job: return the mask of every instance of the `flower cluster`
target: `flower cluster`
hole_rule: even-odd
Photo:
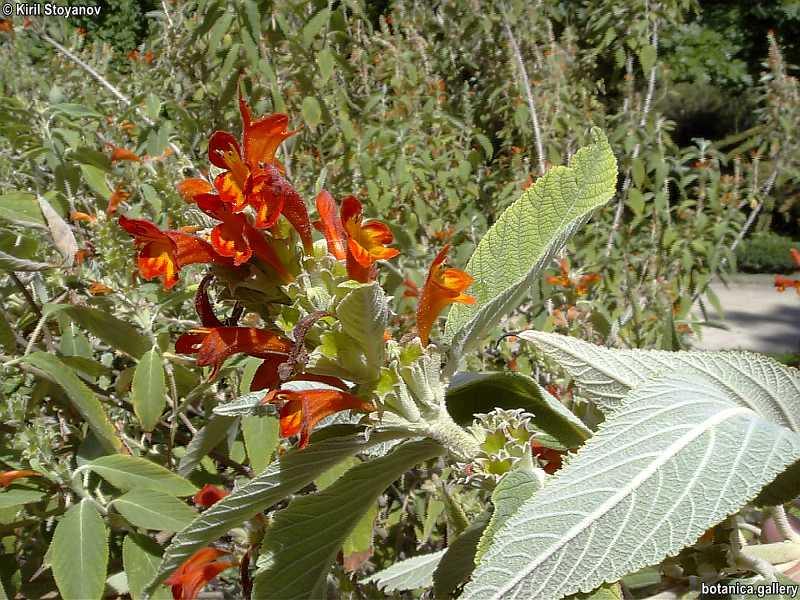
[[[798,294],[800,294],[800,280],[790,278],[780,275],[775,275],[774,285],[777,291],[782,292],[791,287],[795,288]],[[792,258],[796,266],[800,269],[800,251],[791,247],[790,251]]]
[[[374,285],[378,272],[378,262],[395,258],[401,251],[390,246],[395,239],[387,223],[365,218],[363,206],[353,195],[343,198],[339,207],[331,194],[323,189],[316,198],[317,220],[312,224],[304,201],[285,176],[285,169],[275,156],[282,142],[298,131],[288,131],[289,117],[276,113],[253,119],[249,105],[240,97],[239,104],[243,128],[241,141],[228,132],[216,131],[208,143],[208,161],[220,170],[212,181],[196,178],[186,179],[176,186],[183,198],[215,221],[209,231],[162,230],[149,221],[121,216],[118,223],[136,240],[139,274],[146,280],[160,278],[166,290],[176,285],[182,267],[200,262],[212,266],[198,287],[195,304],[201,325],[179,336],[175,343],[176,353],[196,355],[196,365],[210,367],[209,379],[217,378],[227,358],[240,353],[262,360],[250,384],[251,391],[264,390],[263,404],[275,405],[280,416],[280,432],[283,437],[299,436],[299,447],[307,445],[313,427],[322,419],[340,411],[370,412],[381,408],[375,389],[382,365],[376,365],[369,376],[356,373],[364,359],[353,359],[353,338],[334,333],[338,303],[350,291],[361,285]],[[440,312],[451,303],[474,303],[475,299],[464,293],[474,280],[466,272],[445,266],[448,245],[436,255],[418,299],[417,330],[423,347],[428,345],[431,331]],[[217,317],[208,290],[213,281],[238,307],[228,318]],[[290,316],[265,327],[256,325],[265,320],[263,307],[279,295]],[[290,381],[304,381],[309,388],[301,391],[282,387]],[[312,235],[315,228],[324,238],[325,245],[315,245]],[[245,307],[255,310],[244,322],[239,323]],[[387,344],[387,334],[382,328],[377,344]],[[321,290],[314,289],[312,280],[323,279]],[[339,342],[342,357],[330,348]],[[309,363],[309,352],[321,360]],[[133,160],[119,152],[118,160]],[[253,293],[263,292],[254,304]]]

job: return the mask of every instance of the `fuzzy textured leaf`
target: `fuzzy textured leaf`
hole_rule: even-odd
[[[481,240],[465,268],[476,279],[468,291],[477,301],[475,305],[455,304],[451,309],[445,326],[445,338],[451,345],[449,371],[453,371],[463,353],[479,342],[488,331],[505,315],[518,306],[538,281],[539,274],[566,242],[589,218],[594,209],[606,203],[615,193],[617,177],[616,159],[603,133],[597,128],[592,130],[593,143],[577,151],[567,167],[557,165],[534,183],[518,200],[508,207]]]
[[[542,487],[543,482],[532,470],[522,469],[515,469],[505,474],[492,493],[491,499],[494,509],[490,520],[477,546],[474,556],[475,563],[478,564],[492,542],[495,535],[504,525],[507,521],[519,508],[525,502],[537,491]]]
[[[733,400],[772,421],[795,431],[800,431],[800,371],[785,366],[772,359],[754,353],[734,351],[719,352],[634,350],[609,349],[566,336],[525,330],[519,337],[532,343],[541,351],[558,363],[575,381],[579,390],[604,411],[614,410],[628,391],[656,375],[679,369],[686,369],[711,379],[727,390]]]
[[[677,553],[708,529],[744,505],[789,464],[800,457],[800,435],[764,419],[732,398],[728,387],[695,372],[683,371],[650,381],[632,391],[557,476],[519,508],[496,535],[462,597],[466,599],[529,597],[547,600],[578,592],[586,592]]]
[[[270,528],[265,535],[258,571],[255,577],[253,597],[273,597],[285,599],[325,598],[325,584],[328,573],[345,539],[386,488],[403,473],[422,461],[441,455],[446,451],[442,446],[430,439],[397,446],[384,457],[360,464],[350,469],[335,482],[317,494],[297,498],[284,510],[276,514]]]
[[[130,532],[125,538],[122,551],[123,563],[128,580],[130,594],[134,600],[141,600],[144,587],[156,572],[160,559],[161,548],[148,537]],[[172,596],[167,587],[160,587],[152,596],[153,600],[171,600]]]
[[[430,587],[433,583],[433,574],[448,549],[444,549],[433,553],[414,557],[400,561],[381,571],[360,581],[360,583],[375,583],[378,587],[386,592],[403,591]]]
[[[337,306],[336,313],[344,332],[354,339],[366,356],[367,364],[375,367],[376,371],[384,363],[385,345],[383,335],[388,325],[389,309],[385,294],[377,281],[353,290],[346,295]]]
[[[134,357],[138,358],[151,349],[151,344],[147,337],[139,333],[135,327],[115,317],[103,310],[86,306],[82,306],[62,304],[48,304],[45,313],[51,314],[57,311],[63,311],[75,322],[110,346]]]
[[[137,527],[154,530],[175,532],[184,529],[198,514],[182,501],[169,494],[157,490],[147,489],[134,489],[114,500],[112,504],[117,511],[131,523]]]
[[[92,500],[85,499],[71,507],[56,527],[49,552],[53,574],[61,596],[65,600],[90,600],[102,598],[104,592],[108,559],[107,529]]]

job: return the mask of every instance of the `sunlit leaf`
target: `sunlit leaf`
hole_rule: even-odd
[[[116,487],[122,490],[144,489],[161,491],[174,496],[187,496],[195,493],[197,489],[192,483],[162,466],[144,458],[128,455],[116,455],[102,457],[87,464],[80,470],[91,470]]]
[[[134,489],[113,500],[111,504],[129,522],[137,527],[161,531],[180,531],[190,523],[197,515],[187,504],[171,495],[157,490],[149,489]]]
[[[598,129],[592,129],[593,143],[575,153],[568,167],[553,167],[524,192],[520,199],[506,209],[480,241],[465,270],[476,278],[468,293],[478,300],[475,305],[453,304],[445,326],[445,338],[451,345],[449,371],[453,372],[465,351],[475,346],[502,317],[519,305],[538,281],[541,272],[568,240],[588,219],[594,209],[606,203],[616,190],[617,170],[615,157],[603,133]]]
[[[66,600],[89,600],[100,599],[103,595],[105,584],[109,550],[106,527],[93,501],[89,499],[85,499],[69,509],[56,527],[49,551],[53,575],[62,598]]]
[[[735,400],[729,385],[686,370],[650,381],[634,389],[607,418],[598,431],[551,481],[520,507],[495,536],[462,596],[466,600],[512,597],[556,598],[578,592],[589,592],[601,584],[618,580],[622,576],[658,562],[696,541],[699,536],[752,499],[790,463],[800,458],[800,435],[768,421]]]

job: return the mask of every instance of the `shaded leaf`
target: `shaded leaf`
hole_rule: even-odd
[[[227,532],[230,528],[235,527],[312,482],[315,478],[347,457],[354,455],[366,446],[380,443],[395,436],[373,433],[367,441],[363,435],[357,435],[327,439],[317,442],[312,438],[312,442],[306,449],[289,451],[277,461],[273,462],[263,473],[237,489],[198,516],[190,525],[175,536],[166,550],[156,576],[146,588],[151,592],[178,567],[195,552]]]
[[[488,372],[486,373],[457,373],[452,379],[446,395],[448,413],[460,424],[471,424],[476,413],[487,413],[495,408],[510,409],[522,409],[533,414],[532,422],[538,428],[554,437],[566,447],[571,448],[577,447],[592,435],[591,430],[575,415],[532,378],[521,373],[507,372]]]
[[[158,349],[154,347],[141,356],[134,373],[131,390],[132,404],[137,417],[144,431],[152,431],[157,424],[166,404],[166,392],[165,376],[161,356]]]
[[[186,453],[181,458],[176,472],[182,476],[188,476],[204,457],[224,440],[229,430],[237,421],[237,417],[221,416],[214,414],[207,422],[193,437],[186,449]]]
[[[475,567],[475,555],[479,541],[487,525],[489,517],[487,512],[484,512],[473,522],[453,541],[449,545],[444,555],[437,565],[433,575],[434,593],[436,598],[444,600],[448,599],[454,591],[468,580]]]
[[[273,454],[279,443],[279,421],[276,417],[268,416],[247,416],[242,418],[241,426],[248,458],[254,474],[259,474],[270,464]]]
[[[385,489],[404,472],[423,461],[444,454],[444,448],[430,439],[417,442],[410,442],[396,447],[385,456],[356,466],[349,470],[333,484],[317,494],[295,498],[287,508],[277,513],[265,535],[253,592],[254,597],[307,598],[324,597],[324,588],[328,573],[344,540]]]
[[[0,251],[0,269],[8,271],[19,271],[28,272],[41,271],[54,268],[54,265],[26,259],[15,256],[2,251]]]
[[[129,533],[125,538],[122,551],[123,563],[128,579],[129,589],[133,600],[142,600],[143,592],[145,586],[155,573],[161,558],[161,549],[154,541],[147,537],[136,533]],[[172,595],[166,587],[161,587],[150,597],[154,600],[172,600]]]
[[[157,490],[147,489],[134,489],[114,500],[111,504],[124,518],[137,527],[161,531],[180,531],[190,523],[197,515],[187,504],[171,495]]]
[[[147,337],[139,333],[135,327],[109,314],[103,310],[91,307],[63,304],[47,304],[44,309],[45,314],[52,314],[58,311],[64,312],[79,325],[112,347],[136,358],[140,357],[151,348],[151,344]]]
[[[30,489],[9,488],[5,490],[0,490],[0,509],[9,507],[22,505],[41,501],[44,496],[44,492],[38,490]]]

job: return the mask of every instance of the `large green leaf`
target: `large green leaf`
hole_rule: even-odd
[[[388,325],[389,309],[385,294],[377,281],[355,289],[348,293],[341,301],[337,307],[336,312],[344,332],[353,338],[364,353],[368,365],[373,367],[377,370],[384,364],[385,344],[383,335]]]
[[[457,373],[452,380],[446,394],[447,410],[456,422],[470,425],[476,413],[487,413],[495,408],[510,409],[521,408],[533,414],[533,423],[540,429],[551,435],[568,448],[573,448],[578,446],[591,436],[591,430],[577,417],[533,379],[523,374],[510,372],[491,372],[487,373]]]
[[[166,392],[165,377],[161,356],[158,349],[154,347],[142,355],[135,369],[131,391],[133,408],[141,424],[144,431],[152,431],[158,422],[166,404],[165,390]]]
[[[187,504],[171,495],[161,491],[150,489],[134,489],[114,500],[111,505],[134,526],[146,529],[177,532],[186,527],[198,515]]]
[[[478,544],[474,555],[476,564],[479,562],[493,540],[494,536],[505,524],[510,517],[518,510],[520,506],[542,487],[543,481],[530,469],[519,468],[506,473],[493,491],[491,498],[494,509],[490,520]]]
[[[351,468],[334,483],[317,494],[297,498],[285,509],[276,514],[265,536],[254,585],[253,595],[258,598],[275,597],[284,600],[295,599],[322,598],[326,596],[325,584],[328,573],[345,539],[386,488],[406,471],[422,461],[441,455],[446,450],[432,439],[398,445],[385,456]]]
[[[272,416],[260,416],[252,415],[243,417],[241,426],[246,450],[250,465],[255,474],[261,473],[271,462],[272,455],[279,443],[279,419]]]
[[[306,449],[289,451],[277,461],[273,462],[265,471],[218,502],[197,517],[190,525],[175,536],[165,551],[162,562],[155,577],[148,586],[148,591],[152,591],[178,567],[195,552],[226,533],[230,528],[238,526],[293,493],[309,484],[322,473],[369,445],[374,445],[393,438],[391,434],[384,435],[373,432],[368,441],[363,434],[333,438],[311,443]]]
[[[141,600],[143,591],[147,583],[155,574],[161,558],[161,549],[154,541],[145,536],[133,533],[129,533],[125,538],[122,551],[123,563],[128,580],[129,588],[133,600]],[[160,587],[152,596],[153,600],[172,600],[172,595],[166,587]]]
[[[598,129],[592,129],[593,144],[576,151],[568,167],[556,166],[535,182],[518,200],[508,207],[481,240],[465,268],[476,279],[468,291],[478,301],[473,305],[456,304],[451,308],[445,327],[445,338],[451,345],[449,371],[453,371],[464,352],[478,343],[501,318],[519,305],[538,281],[539,275],[565,243],[589,218],[594,209],[606,203],[615,193],[617,177],[616,159],[603,133]]]
[[[144,458],[128,455],[114,455],[98,458],[78,469],[78,471],[85,470],[91,470],[116,487],[122,490],[144,489],[157,490],[175,496],[188,496],[197,492],[197,488],[187,480],[162,466]]]
[[[681,371],[649,382],[633,390],[562,470],[518,510],[495,535],[462,599],[499,599],[513,596],[552,599],[578,592],[588,592],[605,582],[612,582],[643,567],[657,563],[695,541],[705,531],[747,503],[788,464],[800,458],[800,435],[766,420],[731,397],[730,388],[695,372]]]
[[[447,551],[439,562],[433,574],[435,598],[442,600],[449,600],[453,592],[467,581],[474,569],[476,551],[489,519],[488,510],[482,514],[448,545]]]
[[[89,499],[85,499],[69,509],[56,527],[49,552],[52,571],[61,596],[65,600],[89,600],[102,598],[104,592],[109,551],[106,527],[93,501]]]
[[[5,490],[0,490],[0,509],[15,506],[41,501],[44,496],[44,492],[34,489],[9,488]]]
[[[105,451],[112,453],[122,452],[122,444],[100,401],[94,393],[75,375],[73,371],[55,356],[42,352],[34,352],[22,360],[40,371],[49,380],[63,388],[70,401],[87,423],[89,427],[94,433]]]
[[[627,392],[656,375],[679,369],[687,369],[711,379],[727,390],[734,401],[751,409],[765,418],[796,431],[800,431],[800,371],[790,368],[762,355],[746,352],[683,352],[608,349],[566,336],[525,330],[519,337],[532,343],[541,351],[551,358],[574,379],[580,391],[605,411],[616,409]]]
[[[46,223],[38,204],[36,195],[28,192],[9,192],[4,194],[0,195],[0,220],[4,220],[27,227],[46,228]]]
[[[151,344],[147,337],[139,333],[135,327],[111,315],[103,310],[86,306],[82,306],[62,304],[50,304],[45,307],[46,314],[51,314],[60,311],[64,312],[74,321],[112,347],[136,358],[140,357],[151,348]]]
[[[444,549],[433,553],[417,556],[400,561],[383,570],[376,573],[360,581],[360,583],[375,583],[378,587],[386,592],[402,591],[427,588],[433,585],[433,576],[436,569],[448,549]]]

